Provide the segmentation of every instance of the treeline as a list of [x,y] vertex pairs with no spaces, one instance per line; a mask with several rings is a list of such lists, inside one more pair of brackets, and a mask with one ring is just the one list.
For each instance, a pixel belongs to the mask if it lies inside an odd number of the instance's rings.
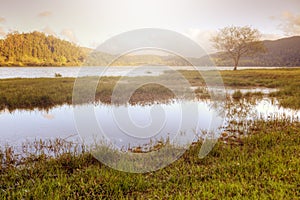
[[30,33],[17,33],[19,32],[10,33],[3,39],[0,40],[0,66],[77,66],[82,64],[87,54],[87,50],[86,50],[71,43],[57,38],[53,36],[48,36],[43,33],[37,31]]

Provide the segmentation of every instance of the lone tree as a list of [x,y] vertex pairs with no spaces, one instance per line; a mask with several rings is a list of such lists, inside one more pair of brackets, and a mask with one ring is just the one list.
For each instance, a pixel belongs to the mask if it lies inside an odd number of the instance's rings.
[[238,65],[239,61],[242,56],[254,56],[256,53],[265,52],[265,49],[263,44],[260,40],[261,35],[259,31],[248,26],[241,27],[237,26],[229,26],[231,27],[226,27],[219,30],[217,34],[210,39],[214,44],[215,48],[225,53],[228,57],[233,59],[234,63],[234,70],[237,70]]

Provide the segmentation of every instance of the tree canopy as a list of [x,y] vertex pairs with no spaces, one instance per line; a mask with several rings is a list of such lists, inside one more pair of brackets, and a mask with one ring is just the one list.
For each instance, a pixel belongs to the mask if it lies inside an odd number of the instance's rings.
[[231,26],[220,29],[218,33],[211,39],[216,49],[226,53],[224,54],[234,60],[234,70],[236,70],[238,66],[239,61],[242,56],[252,56],[260,52],[264,52],[265,50],[263,43],[260,40],[261,35],[259,31],[248,26],[241,27],[237,26]]
[[31,33],[20,33],[16,32],[10,33],[4,39],[0,40],[0,65],[5,66],[12,66],[10,65],[19,66],[25,65],[28,66],[61,66],[80,65],[83,61],[86,56],[86,52],[82,48],[75,45],[67,41],[61,40],[53,36],[48,36],[43,33],[37,32],[36,31]]

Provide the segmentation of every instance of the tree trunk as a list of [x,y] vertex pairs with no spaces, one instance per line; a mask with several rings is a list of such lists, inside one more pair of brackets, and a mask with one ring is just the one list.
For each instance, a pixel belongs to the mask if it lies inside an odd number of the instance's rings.
[[234,69],[232,70],[237,70],[238,65],[240,56],[238,55],[234,60]]

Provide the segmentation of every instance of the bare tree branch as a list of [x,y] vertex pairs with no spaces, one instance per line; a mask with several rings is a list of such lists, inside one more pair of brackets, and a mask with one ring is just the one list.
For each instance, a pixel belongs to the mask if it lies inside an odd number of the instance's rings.
[[219,50],[228,54],[230,58],[232,58],[235,64],[234,69],[236,71],[240,58],[243,56],[253,56],[257,53],[265,51],[264,45],[260,40],[261,35],[259,31],[248,26],[241,27],[237,26],[231,26],[220,29],[219,32],[215,36],[210,39],[214,43],[214,47]]

